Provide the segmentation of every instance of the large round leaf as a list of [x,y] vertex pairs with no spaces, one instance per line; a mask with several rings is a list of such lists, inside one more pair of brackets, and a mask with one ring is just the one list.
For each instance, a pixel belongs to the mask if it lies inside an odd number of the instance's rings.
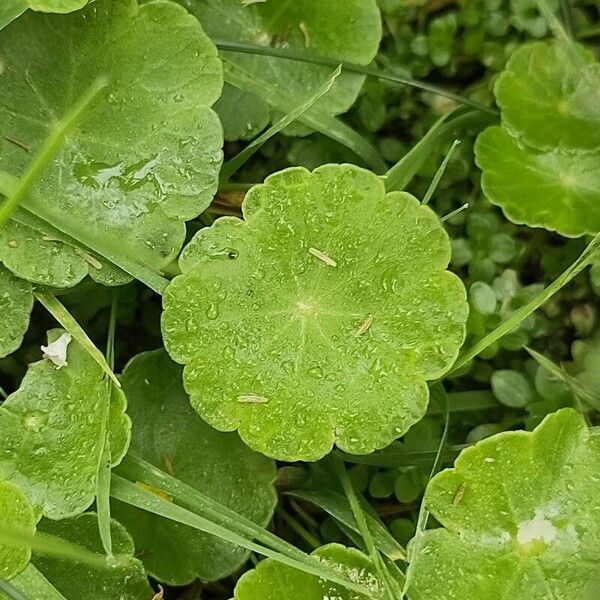
[[327,165],[311,173],[301,168],[288,169],[272,176],[248,192],[243,205],[244,221],[231,217],[219,219],[211,228],[201,230],[184,252],[180,265],[185,274],[175,278],[165,292],[162,326],[166,348],[176,361],[186,365],[183,378],[193,406],[206,421],[224,431],[237,429],[249,446],[275,458],[314,460],[328,453],[334,442],[350,453],[366,453],[390,443],[424,415],[428,399],[426,380],[440,377],[454,361],[464,337],[467,312],[464,287],[457,277],[445,270],[451,254],[448,237],[435,214],[407,193],[385,193],[383,180],[365,170],[349,165]]
[[[221,95],[222,69],[215,47],[192,16],[172,2],[158,1],[139,7],[134,0],[96,0],[84,9],[68,15],[45,15],[28,12],[3,30],[0,36],[1,71],[0,76],[0,121],[2,129],[0,168],[18,177],[32,159],[23,146],[37,151],[56,121],[61,118],[99,75],[108,78],[108,86],[95,98],[80,126],[67,137],[58,157],[49,165],[23,204],[25,208],[98,253],[104,249],[151,268],[160,269],[177,255],[185,236],[185,220],[195,217],[207,207],[215,191],[222,157],[222,131],[211,104]],[[12,221],[4,227],[0,241],[0,258],[15,274],[39,283],[57,286],[73,285],[88,273],[97,274],[98,261],[34,228]]]
[[33,293],[29,283],[16,277],[0,265],[0,357],[6,356],[19,348],[29,324],[29,319],[33,304]]
[[[274,488],[275,468],[273,461],[253,452],[234,434],[225,434],[212,429],[194,413],[182,385],[182,368],[171,361],[163,350],[138,355],[128,364],[123,374],[123,385],[129,401],[129,411],[133,421],[132,449],[137,455],[241,514],[264,526],[271,518],[276,501]],[[129,530],[148,572],[157,579],[172,585],[183,585],[196,579],[213,580],[223,578],[238,569],[248,559],[248,551],[214,537],[124,504],[116,503],[114,513]]]
[[[67,346],[66,365],[60,368],[49,358],[30,364],[19,390],[9,396],[0,407],[0,470],[7,479],[13,480],[24,490],[34,506],[47,516],[56,519],[75,514],[86,509],[95,498],[96,478],[104,440],[110,389],[102,369],[80,345],[73,341]],[[123,455],[127,432],[111,431],[111,439],[115,440],[117,456]],[[116,413],[119,409],[113,409],[111,422],[115,427],[124,428],[128,426],[127,418]],[[49,343],[55,342],[64,334],[60,329],[49,333]],[[113,400],[122,412],[125,406],[119,394],[115,394]]]
[[576,44],[559,40],[525,44],[514,53],[495,85],[495,94],[502,111],[502,122],[531,146],[544,150],[560,150],[597,149],[600,144],[600,66],[591,52]]
[[[32,562],[54,587],[69,600],[151,600],[154,594],[149,584],[142,564],[134,555],[135,550],[131,537],[122,525],[113,520],[110,525],[114,556],[106,558],[106,566],[102,568],[92,567],[76,561],[59,559],[34,555]],[[41,521],[39,525],[40,531],[53,535],[102,556],[104,552],[98,531],[98,519],[95,513],[86,513],[76,517],[55,522],[46,520]]]
[[61,13],[68,13],[83,8],[88,2],[88,0],[27,0],[27,3],[31,9],[42,12]]
[[462,452],[453,468],[438,474],[428,486],[425,497],[426,505],[444,528],[426,532],[423,545],[415,560],[411,600],[478,600],[484,598],[511,598],[515,600],[547,600],[551,598],[589,600],[597,598],[600,587],[600,437],[591,436],[583,418],[571,408],[548,416],[533,433],[520,431],[497,434]]
[[270,559],[261,561],[254,570],[246,572],[239,580],[235,589],[234,600],[368,600],[377,600],[385,597],[382,584],[376,577],[372,564],[362,552],[336,544],[330,544],[318,548],[312,555],[350,579],[353,583],[364,586],[370,592],[368,596],[349,590],[341,585],[327,582],[312,575]]
[[[238,0],[179,0],[198,18],[209,35],[214,39],[238,41],[265,46],[282,47],[303,50],[308,53],[366,65],[375,57],[381,37],[380,15],[375,0],[295,0],[291,2],[265,2],[245,3]],[[230,53],[223,54],[226,58],[276,87],[302,100],[316,92],[329,75],[332,69],[305,63],[253,55]],[[228,139],[250,138],[266,125],[269,119],[267,106],[254,96],[242,94],[227,86],[223,98],[217,105]],[[331,115],[347,111],[355,100],[364,80],[364,76],[345,74],[339,77],[331,91],[314,105]]]
[[[5,481],[0,481],[0,528],[17,528],[19,533],[25,533],[34,534],[36,519],[34,512],[25,494],[15,484]],[[0,542],[0,579],[8,580],[14,577],[27,566],[31,553],[29,548],[10,545],[5,545]]]
[[566,236],[577,236],[600,231],[600,150],[581,153],[562,153],[557,150],[545,152],[534,150],[522,145],[501,127],[490,127],[480,134],[476,143],[477,164],[482,170],[482,188],[491,202],[500,206],[511,221],[554,230]]

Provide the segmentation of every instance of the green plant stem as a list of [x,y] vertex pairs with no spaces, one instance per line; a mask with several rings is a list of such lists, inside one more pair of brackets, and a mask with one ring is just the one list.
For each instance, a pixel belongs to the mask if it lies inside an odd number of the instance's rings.
[[[462,104],[493,115],[499,114],[495,110],[463,96],[454,93],[434,85],[414,79],[380,71],[372,67],[367,67],[347,62],[341,62],[343,70],[375,78],[383,81],[416,88],[421,90],[448,98]],[[335,68],[340,61],[316,55],[303,51],[298,51],[288,48],[274,48],[267,46],[262,46],[240,42],[223,40],[213,40],[219,50],[224,51],[266,56]]]
[[0,591],[4,593],[10,600],[31,600],[27,597],[23,593],[13,586],[7,581],[0,579]]
[[528,303],[513,313],[511,317],[475,344],[458,358],[452,369],[446,376],[451,375],[459,370],[480,353],[496,341],[514,329],[526,318],[530,315],[592,263],[594,254],[600,247],[600,234],[597,234],[578,259],[563,272],[559,277]]
[[322,546],[322,542],[301,525],[299,521],[296,519],[280,506],[277,506],[277,513],[287,525],[309,545],[312,549],[316,549]]
[[460,140],[454,140],[452,145],[446,154],[440,166],[437,170],[423,198],[422,203],[423,205],[427,205],[431,199],[436,190],[443,175],[446,169],[447,165],[453,154],[456,148],[460,144]]
[[80,120],[86,109],[99,92],[108,84],[104,78],[97,78],[77,102],[61,120],[57,122],[41,149],[18,182],[15,190],[0,207],[0,227],[4,226],[8,219],[20,204],[39,176],[56,155],[62,146],[64,139]]

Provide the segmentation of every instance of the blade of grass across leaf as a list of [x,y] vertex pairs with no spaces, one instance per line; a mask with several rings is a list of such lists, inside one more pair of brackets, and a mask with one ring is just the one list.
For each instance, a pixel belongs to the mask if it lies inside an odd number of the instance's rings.
[[[376,69],[341,61],[343,70],[372,77],[383,81],[412,87],[451,99],[457,102],[489,114],[498,115],[495,110],[463,96],[425,82],[380,71]],[[326,66],[334,67],[341,62],[333,59],[287,48],[275,48],[268,46],[262,46],[240,42],[221,40],[212,40],[219,50],[266,56]]]
[[469,208],[469,203],[465,203],[465,204],[445,215],[441,217],[440,216],[440,221],[443,223],[455,217],[456,216]]
[[454,140],[452,145],[446,154],[440,166],[437,170],[422,200],[422,204],[427,205],[431,199],[436,190],[443,175],[446,169],[448,163],[451,158],[453,153],[457,146],[461,143],[460,140]]
[[96,347],[75,319],[53,294],[46,290],[38,290],[34,292],[35,297],[75,340],[82,346],[104,371],[117,387],[121,388],[121,384],[106,361],[105,357]]
[[[450,413],[461,412],[466,412],[491,409],[501,407],[501,405],[490,390],[472,390],[470,391],[447,393],[449,409]],[[445,413],[442,409],[434,403],[430,403],[427,412],[428,415],[439,415]]]
[[[107,402],[102,422],[103,447],[98,468],[96,488],[96,499],[99,533],[105,551],[108,556],[112,556],[112,546],[110,500],[111,466],[111,451],[108,424],[110,406]],[[111,308],[109,321],[106,352],[106,361],[112,373],[114,369],[114,348],[118,302],[118,288],[112,290]],[[112,391],[112,381],[108,380],[109,390]]]
[[277,513],[286,524],[307,544],[314,550],[315,550],[323,545],[321,541],[312,534],[295,518],[285,510],[282,506],[277,506]]
[[[297,120],[346,146],[369,165],[377,173],[382,173],[385,169],[385,165],[376,149],[367,141],[350,127],[337,119],[328,115],[312,106],[303,113]],[[244,91],[253,93],[267,103],[282,112],[286,113],[294,109],[298,104],[298,99],[291,96],[284,91],[271,85],[267,81],[258,79],[255,75],[251,75],[236,65],[225,60],[223,61],[225,80],[232,85]]]
[[526,318],[541,306],[557,292],[586,268],[591,265],[595,254],[600,248],[600,234],[597,234],[577,260],[573,263],[553,282],[528,303],[513,313],[510,318],[505,321],[465,352],[460,355],[452,369],[446,376],[450,375],[463,367],[480,353],[496,341],[514,329]]
[[258,541],[281,554],[297,561],[305,561],[307,555],[288,542],[282,539],[243,516],[198,491],[134,455],[130,452],[117,468],[120,475],[124,475],[130,480],[142,482],[172,497],[196,514],[233,532],[246,539]]
[[400,191],[405,189],[425,161],[444,139],[457,129],[474,125],[482,128],[495,120],[477,111],[459,108],[445,114],[439,118],[429,130],[402,159],[387,172],[384,178],[387,191]]
[[98,77],[66,115],[56,124],[39,152],[18,182],[13,192],[0,207],[0,228],[4,225],[10,216],[19,205],[38,177],[55,156],[61,147],[65,138],[82,117],[86,109],[99,92],[107,85],[107,80]]
[[66,600],[64,596],[60,593],[32,563],[29,563],[25,569],[14,578],[10,582],[14,589],[18,591],[22,597],[32,600]]
[[26,0],[3,0],[0,4],[0,31],[25,12],[28,8],[28,4]]
[[11,600],[32,600],[27,596],[25,595],[11,584],[7,581],[0,579],[0,591],[4,594]]
[[358,585],[305,554],[297,551],[298,557],[293,558],[256,543],[238,533],[190,511],[129,481],[115,474],[112,481],[111,493],[113,497],[123,502],[215,536],[219,538],[235,544],[261,555],[271,558],[289,566],[343,586],[351,590],[371,597],[369,590],[363,586]]
[[295,121],[309,109],[313,106],[313,104],[329,91],[341,73],[341,66],[338,66],[316,93],[284,116],[224,165],[221,172],[221,182],[227,182],[236,171],[242,166],[273,136]]
[[389,571],[386,564],[383,560],[375,543],[363,509],[346,470],[343,460],[337,455],[332,455],[331,458],[334,469],[339,479],[346,496],[352,512],[356,526],[366,546],[369,556],[377,574],[383,584],[384,588],[383,593],[385,598],[392,600],[396,597],[397,586],[396,582]]
[[[361,464],[385,468],[393,468],[423,464],[431,464],[435,459],[437,452],[432,450],[420,451],[405,450],[400,444],[394,444],[383,451],[379,451],[368,455],[350,455],[337,451],[346,463]],[[448,447],[442,454],[441,459],[444,464],[453,462],[460,452],[472,444],[462,444]]]
[[[286,492],[286,495],[309,502],[325,511],[335,519],[344,525],[358,532],[358,528],[350,507],[346,498],[335,491],[324,489],[299,489]],[[406,559],[406,552],[385,527],[377,518],[365,512],[367,523],[375,544],[380,551],[393,561]]]
[[525,347],[525,349],[535,361],[557,379],[567,384],[578,397],[590,406],[599,411],[600,411],[600,394],[570,375],[562,368],[543,355],[530,348]]
[[[405,597],[409,588],[414,571],[414,565],[423,545],[423,538],[430,514],[423,497],[420,505],[415,534],[411,543],[409,554],[409,564],[407,569],[403,588],[399,600],[403,600]],[[441,384],[437,384],[431,390],[432,396],[432,400],[436,402],[444,412],[444,427],[435,458],[430,471],[428,482],[434,477],[439,470],[441,463],[442,454],[447,441],[450,422],[450,416],[448,400],[446,393]]]

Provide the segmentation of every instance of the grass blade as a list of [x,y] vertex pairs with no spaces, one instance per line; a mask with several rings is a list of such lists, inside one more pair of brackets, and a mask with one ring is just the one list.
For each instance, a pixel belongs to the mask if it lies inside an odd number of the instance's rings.
[[[415,88],[451,99],[459,103],[489,114],[497,115],[497,111],[470,99],[439,87],[425,82],[380,71],[372,67],[367,67],[347,62],[341,62],[343,70],[371,77],[392,83]],[[266,56],[318,65],[335,67],[340,61],[289,48],[276,48],[226,40],[212,40],[219,50],[233,52]]]
[[71,335],[88,353],[98,364],[108,376],[116,386],[120,388],[121,384],[106,361],[104,356],[93,343],[75,319],[55,296],[47,290],[36,290],[34,294],[36,298],[46,309]]
[[25,595],[11,584],[7,581],[0,579],[0,591],[4,594],[11,600],[32,600],[27,596]]
[[249,160],[269,139],[302,116],[317,101],[329,91],[341,73],[341,66],[338,66],[321,87],[307,100],[285,115],[279,120],[223,166],[221,173],[221,182],[227,182],[235,172]]
[[[377,173],[384,173],[385,165],[376,149],[367,141],[351,128],[337,119],[312,106],[301,115],[297,120],[346,146],[371,167]],[[292,111],[298,104],[297,99],[266,81],[248,73],[241,68],[225,60],[224,67],[225,80],[232,85],[244,91],[253,93],[265,102],[284,113]]]
[[256,543],[234,531],[228,529],[146,490],[115,474],[112,482],[111,495],[118,500],[160,516],[207,533],[261,555],[271,558],[289,566],[323,579],[339,584],[351,590],[371,597],[368,589],[351,581],[335,571],[328,569],[319,561],[298,551],[298,558],[286,556],[276,551]]
[[97,78],[79,100],[55,126],[50,133],[40,151],[18,182],[13,192],[0,207],[0,228],[4,225],[10,216],[19,205],[39,176],[55,156],[61,147],[66,136],[80,120],[88,106],[96,96],[108,83],[105,79]]
[[571,265],[553,282],[528,303],[519,309],[508,319],[474,345],[460,356],[450,372],[446,377],[464,367],[467,363],[500,338],[514,329],[527,317],[540,307],[557,292],[592,263],[595,254],[600,247],[600,234],[597,234],[577,260]]
[[427,205],[431,199],[436,190],[443,175],[446,169],[447,165],[453,154],[457,146],[461,143],[460,140],[454,140],[452,145],[446,154],[440,166],[437,170],[423,198],[422,203],[423,205]]
[[25,569],[14,578],[10,582],[14,589],[20,593],[22,598],[26,598],[32,600],[38,600],[42,598],[45,600],[66,600],[62,594],[51,584],[41,572],[34,567],[33,563],[29,563]]

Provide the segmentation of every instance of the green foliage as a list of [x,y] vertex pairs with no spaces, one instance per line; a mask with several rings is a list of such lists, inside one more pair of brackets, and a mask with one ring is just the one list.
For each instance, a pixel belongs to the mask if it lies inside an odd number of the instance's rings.
[[[425,381],[441,376],[453,362],[463,338],[466,315],[465,289],[455,276],[445,271],[450,253],[447,236],[433,212],[406,193],[385,193],[381,179],[357,167],[329,165],[310,173],[302,169],[291,169],[272,176],[247,194],[243,207],[245,221],[226,217],[200,232],[185,249],[179,262],[184,274],[174,279],[165,293],[162,325],[166,348],[175,360],[186,365],[183,377],[194,408],[212,425],[224,431],[236,429],[250,446],[276,458],[315,460],[328,452],[334,443],[352,453],[366,453],[385,445],[403,433],[423,415],[429,398]],[[366,223],[364,214],[374,215]]]
[[[0,407],[0,468],[6,478],[15,482],[24,490],[37,511],[55,519],[77,514],[87,508],[94,498],[97,469],[102,449],[110,398],[109,386],[99,365],[76,342],[72,341],[66,347],[65,365],[60,358],[47,358],[31,364],[19,390],[10,395]],[[113,423],[121,428],[128,424],[121,411],[124,407],[123,399],[115,393],[118,408],[113,408]],[[55,330],[48,333],[49,344],[65,339],[63,330]],[[122,455],[127,434],[116,430],[113,436],[120,441],[118,455]],[[47,354],[54,356],[53,352],[46,350]]]
[[374,574],[372,565],[365,555],[353,548],[349,548],[336,544],[329,544],[317,549],[313,554],[326,564],[345,574],[356,583],[364,584],[370,592],[369,596],[348,591],[339,586],[330,584],[312,576],[270,560],[262,561],[255,570],[249,571],[240,578],[235,589],[234,600],[254,600],[258,598],[262,600],[323,600],[323,598],[335,598],[341,600],[377,600],[384,597],[384,591],[381,583]]
[[[173,261],[185,236],[184,221],[198,215],[209,203],[215,190],[221,161],[221,131],[215,114],[209,108],[221,92],[222,70],[213,44],[206,38],[197,22],[173,3],[159,1],[139,7],[131,0],[98,0],[85,9],[66,16],[45,16],[27,13],[4,30],[0,39],[0,51],[3,57],[1,119],[12,141],[2,138],[2,169],[19,176],[30,158],[24,148],[37,148],[68,107],[100,75],[108,78],[108,86],[95,98],[84,122],[70,137],[22,205],[29,211],[102,256],[107,249],[156,270]],[[97,259],[32,227],[12,221],[1,230],[0,258],[13,273],[35,282],[60,287],[74,285],[89,272],[93,277],[102,268]]]
[[[182,3],[196,15],[209,35],[215,39],[242,41],[267,46],[302,49],[313,54],[359,64],[368,64],[375,56],[381,36],[380,17],[374,0],[334,0],[324,3],[319,0],[303,0],[291,2],[267,2],[245,3],[238,0],[187,0]],[[224,58],[241,67],[251,75],[264,79],[266,85],[280,87],[296,98],[305,98],[315,93],[329,75],[330,68],[266,57],[248,56],[226,53]],[[277,114],[254,95],[241,93],[228,84],[216,107],[222,121],[227,139],[251,139]],[[316,107],[330,115],[346,112],[354,102],[365,78],[359,75],[345,74],[338,79],[331,92],[316,103]],[[304,126],[293,125],[288,128],[289,133],[306,133],[310,131]]]
[[[123,386],[129,400],[129,412],[133,421],[132,451],[138,456],[165,470],[173,476],[261,525],[266,525],[272,515],[276,499],[272,483],[275,476],[274,462],[249,450],[236,435],[217,432],[202,421],[191,408],[181,382],[182,368],[172,362],[163,350],[138,355],[128,364],[123,374]],[[206,581],[220,579],[237,570],[248,558],[247,551],[219,539],[141,510],[119,503],[114,509],[114,514],[129,529],[148,572],[158,580],[174,585],[183,585],[199,578]]]
[[[0,528],[18,528],[24,532],[31,534],[35,532],[36,519],[32,508],[25,494],[13,483],[6,481],[0,481]],[[0,541],[0,579],[10,580],[26,567],[31,555],[30,549],[26,547],[17,547],[10,545],[6,545]]]
[[28,327],[30,313],[32,309],[34,300],[30,284],[14,276],[0,265],[0,357],[6,356],[19,348],[22,342],[24,334]]
[[583,418],[574,411],[566,409],[547,417],[534,432],[506,432],[485,440],[463,452],[452,469],[440,473],[430,482],[425,497],[425,504],[444,528],[425,532],[425,542],[415,562],[415,571],[411,596],[414,600],[489,598],[499,597],[509,588],[514,598],[534,600],[552,597],[593,598],[600,582],[597,553],[599,480],[596,474],[599,466],[600,450],[597,436],[591,436]]

